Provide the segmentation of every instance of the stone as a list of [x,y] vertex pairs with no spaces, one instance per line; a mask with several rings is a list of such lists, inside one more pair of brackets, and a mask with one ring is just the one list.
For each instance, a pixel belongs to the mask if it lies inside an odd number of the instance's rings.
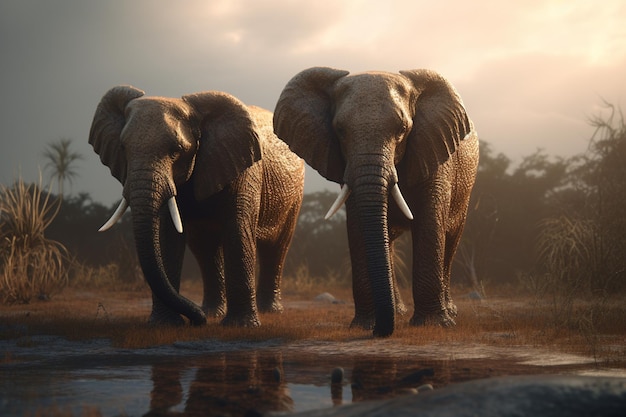
[[626,378],[595,377],[570,375],[530,375],[489,378],[454,384],[439,389],[420,391],[418,395],[406,395],[384,400],[368,401],[324,409],[291,414],[295,417],[412,417],[416,416],[431,417],[450,417],[479,416],[484,417],[517,416],[567,417],[598,416],[623,416],[626,409]]

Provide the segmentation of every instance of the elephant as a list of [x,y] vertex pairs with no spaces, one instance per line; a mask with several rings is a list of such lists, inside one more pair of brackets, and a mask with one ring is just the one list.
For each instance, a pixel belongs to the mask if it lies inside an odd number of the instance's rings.
[[343,70],[325,67],[313,67],[300,72],[286,84],[274,109],[274,132],[312,167],[328,180],[341,184],[341,192],[326,217],[331,215],[345,203],[348,238],[352,269],[355,315],[351,325],[372,329],[375,336],[386,337],[394,332],[396,312],[406,311],[399,294],[393,271],[393,241],[406,230],[410,230],[413,248],[412,289],[414,312],[409,324],[416,326],[429,325],[455,326],[456,308],[450,296],[450,273],[453,258],[463,230],[478,163],[478,137],[460,97],[452,85],[441,75],[431,70],[420,69],[392,73],[375,71],[353,74]]
[[[205,324],[209,315],[222,318],[223,325],[254,327],[260,325],[259,312],[282,312],[280,284],[284,262],[294,231],[302,200],[304,183],[304,162],[273,134],[271,111],[247,105],[225,92],[209,91],[173,98],[149,96],[133,86],[115,86],[103,96],[95,111],[88,141],[113,176],[123,185],[121,205],[100,230],[110,228],[130,206],[137,254],[145,278],[152,292],[153,304],[149,322],[159,324],[184,324],[186,317],[193,326]],[[204,285],[202,307],[179,293],[182,265],[186,244],[198,262]],[[259,264],[258,284],[255,276],[257,259]]]

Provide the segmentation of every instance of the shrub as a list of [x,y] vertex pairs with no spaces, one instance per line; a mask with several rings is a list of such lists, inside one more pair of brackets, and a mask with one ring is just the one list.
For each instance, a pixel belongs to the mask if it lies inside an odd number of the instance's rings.
[[563,215],[559,217],[545,219],[542,223],[537,247],[539,257],[546,272],[543,276],[542,291],[551,298],[555,325],[576,325],[580,318],[575,313],[575,300],[597,300],[594,310],[599,314],[604,307],[610,282],[603,280],[600,272],[603,256],[602,236],[597,225],[591,220]]
[[50,200],[50,194],[42,191],[41,177],[38,184],[26,185],[21,178],[11,188],[0,184],[0,302],[7,304],[20,303],[29,303],[33,297],[48,299],[56,292],[63,288],[67,280],[67,252],[63,245],[45,237],[44,232],[58,211],[58,204]]

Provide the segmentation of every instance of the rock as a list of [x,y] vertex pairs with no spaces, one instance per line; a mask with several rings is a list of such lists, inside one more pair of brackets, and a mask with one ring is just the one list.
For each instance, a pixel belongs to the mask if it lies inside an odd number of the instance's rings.
[[336,298],[331,294],[327,292],[325,292],[318,295],[314,298],[314,301],[320,302],[333,303],[337,302]]
[[626,407],[626,378],[593,377],[569,375],[532,375],[528,376],[514,376],[482,379],[450,385],[441,389],[427,390],[416,395],[400,396],[393,399],[370,401],[292,414],[295,417],[338,417],[342,416],[383,417],[387,416],[402,417],[416,416],[429,417],[450,417],[479,416],[483,417],[510,416],[576,417],[581,416],[622,416]]
[[480,301],[484,299],[484,298],[480,293],[476,291],[472,291],[466,296],[471,300],[475,300]]
[[430,384],[423,384],[417,388],[417,392],[421,392],[430,391],[434,390],[433,386]]

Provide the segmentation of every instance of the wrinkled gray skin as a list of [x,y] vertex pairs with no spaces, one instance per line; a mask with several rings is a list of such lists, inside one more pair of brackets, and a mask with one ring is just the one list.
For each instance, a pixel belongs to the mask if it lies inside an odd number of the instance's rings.
[[407,395],[391,399],[365,402],[325,409],[292,414],[299,417],[384,417],[388,416],[399,417],[463,417],[467,416],[496,417],[508,416],[551,417],[623,416],[626,408],[626,379],[622,378],[532,375],[532,376],[490,378],[456,384],[415,395]]
[[[94,115],[89,141],[102,161],[123,185],[123,197],[130,205],[137,252],[142,269],[153,295],[151,323],[182,324],[184,315],[195,325],[206,324],[206,315],[225,316],[221,322],[226,325],[259,326],[258,311],[281,311],[280,286],[283,264],[294,230],[302,199],[305,163],[272,133],[272,113],[256,107],[248,107],[232,96],[219,92],[206,92],[184,96],[180,99],[144,96],[144,92],[128,85],[111,88],[103,97]],[[185,244],[189,246],[200,266],[204,283],[203,303],[201,307],[179,294],[180,280]],[[176,231],[167,203],[174,196],[182,219],[182,234]],[[254,284],[257,254],[260,267],[258,287]]]
[[[348,235],[352,264],[355,317],[351,324],[374,329],[374,336],[389,336],[394,330],[395,312],[406,312],[396,287],[392,266],[393,241],[406,230],[411,230],[413,245],[413,264],[412,279],[414,304],[413,325],[433,324],[447,326],[455,325],[456,307],[451,300],[449,288],[452,260],[460,239],[478,164],[478,138],[459,96],[451,85],[437,73],[426,70],[403,71],[399,74],[372,72],[350,75],[347,71],[317,67],[305,70],[293,77],[285,87],[275,108],[274,129],[278,136],[325,178],[349,187],[351,192],[346,202]],[[390,193],[397,183],[415,220],[404,215]]]

